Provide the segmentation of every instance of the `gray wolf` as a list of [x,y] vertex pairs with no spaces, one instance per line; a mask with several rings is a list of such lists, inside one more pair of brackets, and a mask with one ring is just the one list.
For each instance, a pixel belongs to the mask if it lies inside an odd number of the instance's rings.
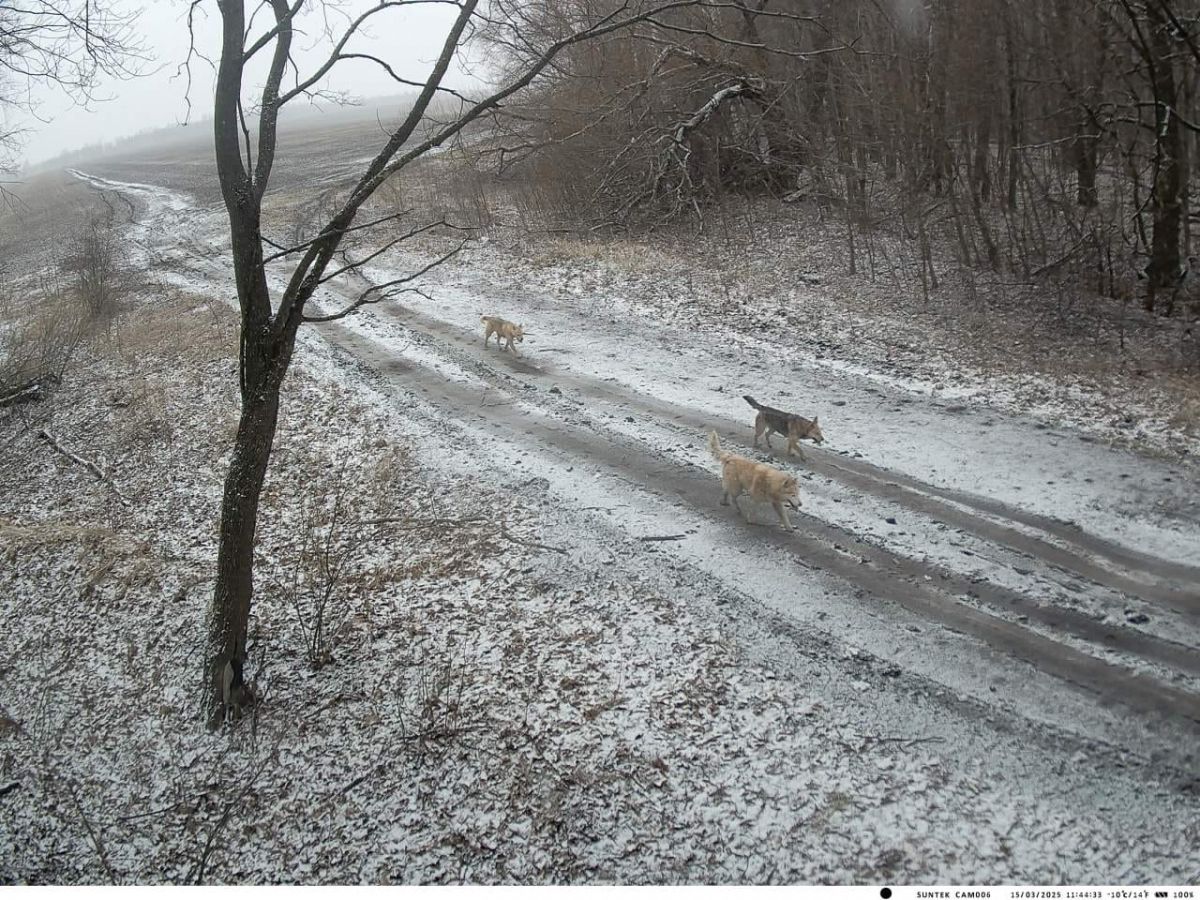
[[790,455],[794,449],[802,459],[806,459],[798,441],[808,438],[817,444],[823,443],[824,439],[816,416],[812,420],[760,404],[747,394],[742,398],[756,410],[754,446],[757,447],[759,438],[765,431],[767,447],[771,448],[770,439],[771,431],[787,436],[786,452]]
[[485,325],[485,348],[488,346],[488,341],[493,333],[497,335],[497,345],[500,346],[501,339],[508,341],[503,348],[511,351],[516,355],[520,355],[514,345],[514,341],[519,343],[523,341],[525,335],[522,325],[516,324],[499,317],[482,315],[481,320]]
[[753,499],[770,502],[778,515],[784,528],[789,531],[794,530],[786,514],[785,504],[799,510],[798,484],[795,478],[767,464],[722,451],[717,433],[711,430],[708,443],[710,452],[722,464],[722,479],[723,493],[721,505],[729,505],[730,498],[744,520],[745,514],[737,501],[741,493],[749,493]]

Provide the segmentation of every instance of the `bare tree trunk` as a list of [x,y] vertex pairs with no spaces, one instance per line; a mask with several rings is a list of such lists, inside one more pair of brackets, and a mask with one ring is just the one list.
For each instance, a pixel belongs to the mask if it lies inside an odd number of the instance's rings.
[[1148,4],[1147,11],[1150,21],[1149,60],[1155,107],[1156,160],[1151,202],[1153,218],[1151,257],[1147,270],[1148,285],[1143,307],[1148,311],[1154,311],[1156,294],[1160,290],[1174,291],[1181,270],[1180,239],[1184,208],[1182,200],[1182,141],[1179,119],[1175,106],[1179,99],[1172,58],[1174,50],[1167,22],[1156,4]]
[[[1194,148],[1196,144],[1196,134],[1190,130],[1186,130],[1181,133],[1181,151],[1179,156],[1181,171],[1181,187],[1180,192],[1182,233],[1181,237],[1182,255],[1189,261],[1192,255],[1191,196],[1191,183],[1194,166]],[[1182,100],[1185,110],[1196,110],[1196,87],[1200,73],[1194,72],[1188,73],[1185,68],[1182,87]]]
[[991,136],[991,115],[989,110],[983,108],[980,112],[980,118],[975,131],[975,142],[973,160],[971,171],[971,186],[973,197],[985,203],[991,199],[991,175],[989,167],[989,160]]
[[1096,180],[1098,170],[1100,141],[1103,135],[1103,128],[1096,111],[1097,102],[1103,95],[1103,85],[1109,60],[1109,47],[1104,23],[1094,18],[1087,18],[1087,24],[1093,31],[1093,41],[1090,45],[1090,51],[1081,53],[1081,65],[1085,66],[1087,72],[1086,87],[1082,88],[1079,100],[1079,120],[1075,146],[1077,175],[1077,202],[1080,206],[1095,207],[1098,203]]
[[1022,141],[1022,121],[1019,103],[1018,77],[1014,29],[1010,17],[1005,17],[1005,39],[1008,100],[1008,119],[1007,190],[1006,197],[1008,210],[1015,209],[1017,200],[1019,169],[1019,147]]
[[1085,132],[1094,127],[1086,115],[1077,127],[1081,130],[1074,136],[1073,145],[1077,176],[1077,202],[1080,206],[1095,207],[1098,202],[1096,179],[1098,162],[1097,137]]
[[949,134],[947,125],[948,87],[947,77],[950,48],[954,38],[954,3],[946,3],[933,13],[933,26],[930,30],[929,68],[926,119],[923,134],[922,164],[926,172],[925,183],[939,193],[951,176],[953,164],[948,144]]
[[985,192],[981,190],[977,192],[973,190],[970,194],[970,199],[973,216],[987,255],[988,263],[991,268],[997,272],[1000,268],[1000,261],[999,252],[983,209],[983,200],[986,196]]
[[218,727],[225,713],[222,679],[226,664],[239,662],[245,658],[249,616],[254,593],[253,572],[255,539],[259,502],[272,449],[278,420],[279,392],[276,387],[257,400],[243,405],[233,454],[225,482],[221,511],[216,584],[208,632],[208,658],[210,685],[206,714],[210,727]]

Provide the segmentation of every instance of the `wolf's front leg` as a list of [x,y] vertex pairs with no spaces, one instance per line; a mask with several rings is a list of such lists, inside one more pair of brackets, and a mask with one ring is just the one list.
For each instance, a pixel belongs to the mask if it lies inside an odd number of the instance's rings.
[[778,501],[772,501],[773,506],[780,518],[782,524],[785,529],[790,532],[794,530],[794,529],[787,515],[786,509],[782,503]]

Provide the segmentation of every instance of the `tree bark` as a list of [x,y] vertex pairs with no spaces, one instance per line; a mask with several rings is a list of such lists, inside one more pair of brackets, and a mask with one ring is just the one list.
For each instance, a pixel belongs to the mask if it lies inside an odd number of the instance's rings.
[[1094,207],[1099,203],[1096,181],[1099,165],[1100,143],[1104,129],[1096,111],[1098,100],[1104,95],[1103,87],[1108,63],[1109,49],[1104,23],[1093,17],[1086,19],[1086,27],[1091,29],[1092,39],[1080,53],[1081,64],[1086,73],[1077,103],[1079,111],[1075,145],[1077,181],[1077,202],[1079,206]]
[[1018,67],[1015,44],[1014,27],[1009,17],[1005,18],[1005,42],[1008,103],[1008,142],[1006,163],[1007,173],[1006,205],[1009,210],[1016,209],[1019,172],[1019,147],[1022,142],[1022,113],[1020,107],[1018,80]]
[[1153,223],[1151,257],[1147,270],[1148,283],[1144,306],[1147,311],[1154,311],[1157,291],[1174,290],[1181,270],[1180,238],[1184,208],[1182,200],[1182,140],[1179,118],[1174,108],[1179,99],[1172,58],[1174,49],[1167,22],[1155,4],[1147,6],[1150,28],[1150,75],[1153,89],[1156,144],[1155,173],[1151,201]]
[[1094,127],[1087,116],[1078,125],[1079,132],[1074,136],[1073,143],[1077,177],[1077,205],[1094,208],[1098,202],[1096,179],[1098,164],[1097,138],[1086,131]]
[[[218,546],[217,576],[210,616],[205,662],[208,679],[205,712],[210,729],[219,725],[225,716],[221,678],[226,665],[244,658],[253,587],[253,553],[259,500],[277,424],[278,390],[269,390],[267,348],[271,310],[269,289],[266,282],[259,231],[260,197],[242,160],[239,125],[244,58],[245,17],[242,0],[222,0],[223,39],[214,103],[214,138],[218,176],[229,219],[234,268],[241,318],[239,358],[241,417],[223,495]],[[291,29],[283,28],[282,45],[287,45]]]
[[207,712],[210,727],[218,727],[225,714],[222,680],[225,664],[245,659],[249,616],[254,590],[253,573],[255,540],[259,503],[276,431],[279,405],[279,389],[274,387],[257,400],[243,405],[234,450],[225,482],[221,510],[216,585],[208,632],[208,669],[211,680]]
[[924,174],[920,185],[940,193],[949,181],[954,165],[949,144],[949,132],[947,126],[948,97],[949,93],[948,74],[950,49],[954,39],[955,22],[953,2],[934,6],[929,42],[928,84],[924,125],[922,131],[922,166]]
[[973,197],[984,203],[990,201],[992,188],[989,161],[991,138],[991,114],[989,109],[985,108],[980,111],[979,120],[975,130],[975,141],[972,165],[970,171],[971,184]]

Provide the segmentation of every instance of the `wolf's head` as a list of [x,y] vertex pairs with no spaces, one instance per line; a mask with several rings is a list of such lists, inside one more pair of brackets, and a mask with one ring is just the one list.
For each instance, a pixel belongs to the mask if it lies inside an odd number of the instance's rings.
[[799,510],[801,505],[799,497],[799,490],[798,483],[795,477],[787,476],[783,482],[780,491],[780,500],[795,510]]
[[824,440],[823,434],[819,425],[818,418],[814,418],[803,431],[801,437],[810,439],[817,444],[822,444]]
[[518,343],[523,342],[525,334],[522,325],[516,324],[512,332],[512,339]]

